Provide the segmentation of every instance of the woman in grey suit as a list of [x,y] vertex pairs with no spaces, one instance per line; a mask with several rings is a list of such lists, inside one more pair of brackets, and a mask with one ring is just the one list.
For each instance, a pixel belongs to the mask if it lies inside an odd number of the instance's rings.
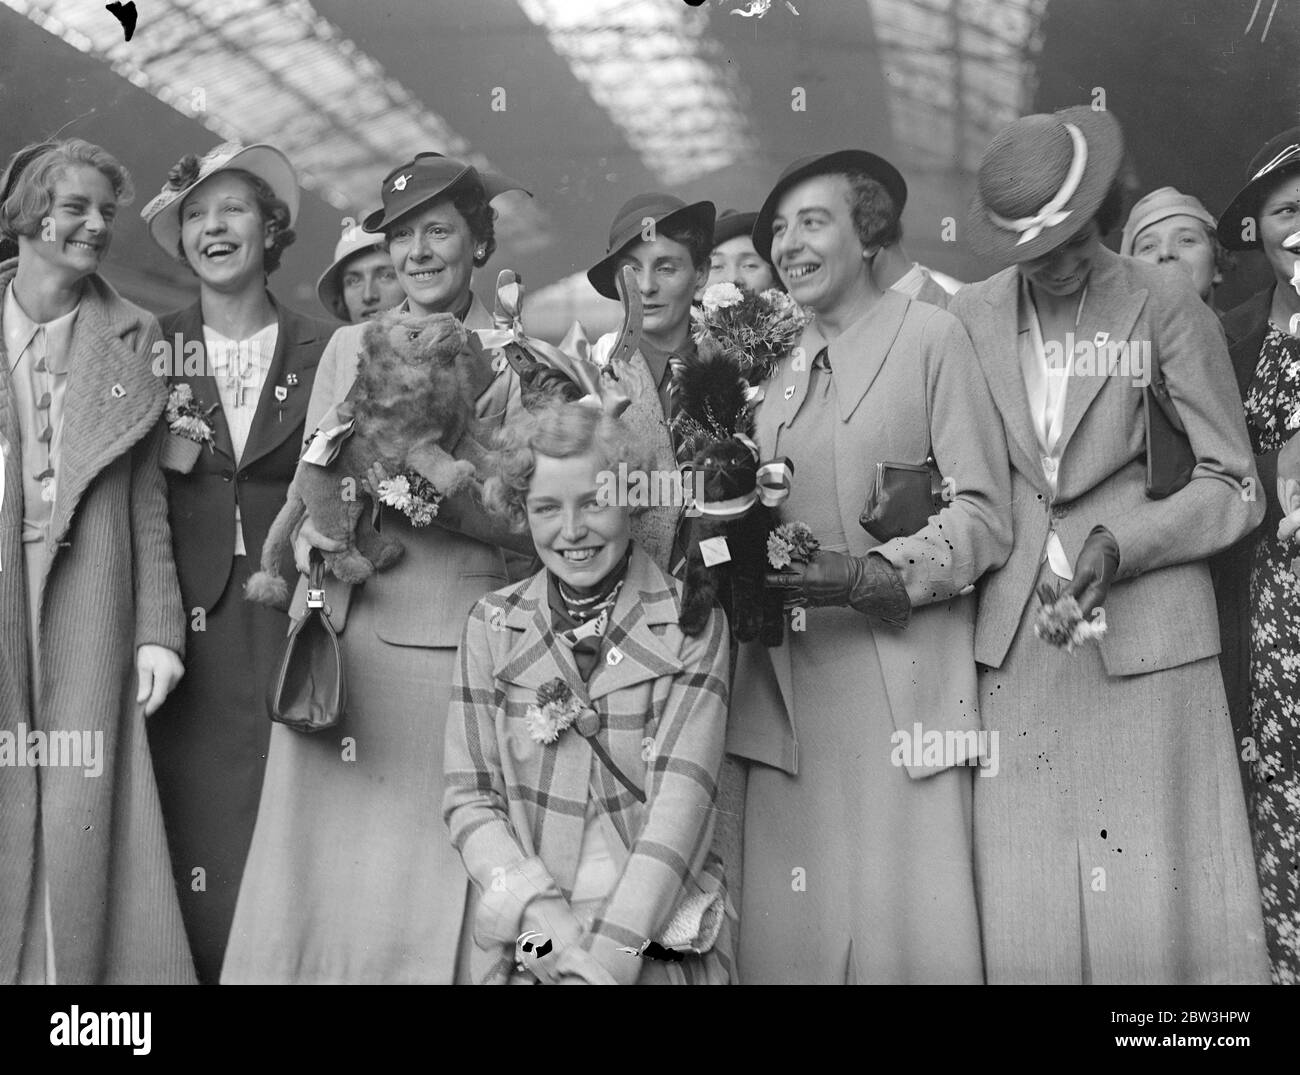
[[[1222,337],[1213,314],[1183,279],[1104,249],[1100,238],[1119,221],[1121,205],[1115,181],[1123,154],[1120,126],[1109,114],[1080,107],[1020,119],[998,134],[984,155],[968,228],[977,249],[1012,266],[956,295],[948,309],[965,323],[1003,420],[1010,454],[1015,542],[1009,561],[983,583],[975,644],[983,724],[1001,737],[1000,774],[975,783],[976,864],[986,967],[990,983],[1261,982],[1268,980],[1259,899],[1218,654],[1217,618],[1206,558],[1258,524],[1264,507]],[[1142,388],[1157,367],[1186,429],[1195,463],[1186,485],[1160,500],[1147,495]],[[1104,608],[1105,634],[1068,652],[1035,636],[1042,583],[1073,592],[1085,618]]]
[[[972,867],[970,766],[978,758],[973,582],[1005,559],[1010,547],[1009,477],[1001,425],[965,332],[951,314],[874,283],[871,261],[896,233],[907,187],[892,165],[869,152],[849,150],[797,162],[783,174],[755,220],[755,249],[774,262],[792,297],[815,315],[796,350],[765,385],[754,434],[765,456],[791,456],[795,483],[781,517],[809,525],[822,546],[814,562],[772,579],[799,609],[780,648],[747,645],[739,656],[728,733],[728,752],[751,761],[746,800],[739,977],[745,983],[981,983],[983,979]],[[951,484],[953,498],[913,535],[879,543],[858,524],[874,462],[922,463],[931,450]],[[951,750],[924,752],[921,741],[938,736]]]

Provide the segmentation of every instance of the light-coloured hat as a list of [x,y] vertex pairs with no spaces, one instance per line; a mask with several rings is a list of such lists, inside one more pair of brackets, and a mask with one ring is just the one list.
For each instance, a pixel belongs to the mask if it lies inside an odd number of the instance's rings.
[[342,296],[342,271],[346,263],[359,253],[375,250],[386,251],[384,235],[369,234],[354,225],[346,229],[335,248],[332,262],[319,279],[316,288],[318,298],[327,311],[334,315]]
[[1182,193],[1172,186],[1166,186],[1150,192],[1134,205],[1124,226],[1120,254],[1132,257],[1138,235],[1149,226],[1174,216],[1190,216],[1205,224],[1213,233],[1217,226],[1215,218],[1196,197]]
[[220,171],[239,169],[257,176],[266,182],[276,196],[288,206],[291,227],[296,218],[299,206],[299,191],[296,173],[286,156],[273,146],[260,143],[245,147],[237,143],[222,143],[200,158],[188,154],[173,167],[161,192],[142,208],[141,216],[147,223],[152,238],[170,255],[180,259],[179,244],[181,229],[179,213],[182,200],[201,183]]

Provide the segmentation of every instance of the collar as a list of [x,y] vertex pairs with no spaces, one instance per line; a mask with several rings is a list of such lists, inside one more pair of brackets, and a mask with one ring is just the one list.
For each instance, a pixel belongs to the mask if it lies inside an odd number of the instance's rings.
[[66,314],[46,323],[36,322],[23,309],[17,300],[12,281],[4,288],[3,313],[4,339],[11,371],[42,327],[46,336],[46,366],[50,373],[56,375],[66,374],[70,368],[72,331],[80,308],[80,303]]
[[[492,316],[485,306],[471,289],[467,301],[462,309],[453,314],[467,329],[490,329],[494,327]],[[401,303],[397,309],[404,314],[412,314],[409,297]]]
[[689,361],[695,358],[698,350],[694,338],[688,335],[685,344],[673,351],[665,351],[643,339],[640,343],[639,348],[657,387],[663,384],[674,358],[683,361]]
[[910,298],[917,299],[922,288],[927,278],[926,272],[919,263],[913,262],[909,270],[890,286],[894,290],[904,293]]
[[278,318],[246,338],[239,340],[229,338],[205,323],[203,327],[204,344],[211,367],[217,371],[222,371],[233,365],[242,373],[255,369],[264,375],[269,369],[272,363],[279,334],[279,322]]

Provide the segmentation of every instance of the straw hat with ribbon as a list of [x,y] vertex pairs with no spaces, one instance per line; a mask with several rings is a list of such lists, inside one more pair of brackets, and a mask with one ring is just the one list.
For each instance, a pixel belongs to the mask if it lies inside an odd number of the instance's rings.
[[970,205],[968,225],[970,242],[980,253],[1008,265],[1040,258],[1074,236],[1095,216],[1118,173],[1123,157],[1123,138],[1119,123],[1109,112],[1078,106],[1047,114],[1032,115],[1016,120],[996,135],[985,152],[979,169],[976,193]]
[[[1265,194],[1282,175],[1300,171],[1300,127],[1292,127],[1271,138],[1255,156],[1249,166],[1249,179],[1221,214],[1217,234],[1223,245],[1230,250],[1255,249],[1259,247],[1258,226],[1248,230],[1247,222],[1255,217]],[[1253,233],[1254,237],[1248,240],[1244,235]]]
[[253,174],[266,182],[276,197],[288,206],[290,228],[296,219],[300,202],[297,175],[287,157],[279,150],[267,144],[256,144],[245,147],[237,143],[222,143],[200,158],[189,155],[173,166],[166,183],[158,195],[145,205],[141,213],[155,242],[172,257],[184,260],[179,248],[181,231],[180,208],[186,196],[208,178],[222,171],[237,169]]

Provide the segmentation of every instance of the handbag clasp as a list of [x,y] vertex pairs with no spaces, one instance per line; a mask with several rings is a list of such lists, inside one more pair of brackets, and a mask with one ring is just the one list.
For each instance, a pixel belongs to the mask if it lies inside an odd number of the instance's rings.
[[325,604],[325,592],[323,588],[313,588],[309,586],[306,593],[306,607],[310,609],[315,608],[324,608]]

